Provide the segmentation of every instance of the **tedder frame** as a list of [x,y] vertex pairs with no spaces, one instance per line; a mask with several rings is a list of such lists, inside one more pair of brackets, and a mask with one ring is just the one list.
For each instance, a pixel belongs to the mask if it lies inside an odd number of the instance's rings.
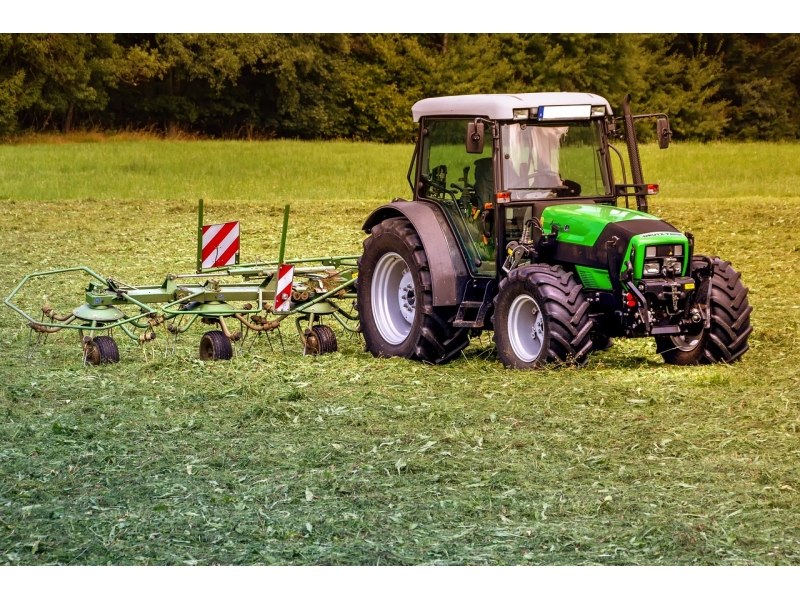
[[[200,340],[199,353],[202,360],[228,360],[243,349],[249,333],[253,333],[250,348],[260,334],[276,331],[287,317],[294,317],[305,355],[337,351],[338,345],[334,331],[320,320],[324,317],[332,317],[347,331],[358,333],[357,314],[340,306],[341,301],[354,303],[358,255],[285,259],[286,239],[290,206],[285,205],[278,260],[238,264],[238,238],[234,263],[222,266],[203,267],[203,199],[198,202],[197,268],[195,273],[167,275],[160,285],[133,286],[113,277],[104,277],[85,266],[37,272],[24,277],[5,300],[6,305],[26,319],[30,328],[26,357],[28,362],[49,334],[70,329],[78,333],[83,352],[83,362],[95,365],[119,362],[119,351],[112,332],[119,331],[142,346],[146,358],[148,345],[155,355],[154,343],[161,330],[166,337],[163,354],[175,353],[177,337],[198,322],[215,328],[205,333]],[[91,278],[85,290],[85,303],[66,314],[58,314],[49,304],[41,307],[42,317],[37,319],[15,303],[22,289],[34,280],[72,272],[83,272]],[[128,316],[122,309],[132,309],[136,313]]]

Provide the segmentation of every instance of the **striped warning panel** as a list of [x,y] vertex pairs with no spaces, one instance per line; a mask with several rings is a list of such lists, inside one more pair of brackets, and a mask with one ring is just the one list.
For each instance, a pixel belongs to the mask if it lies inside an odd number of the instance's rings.
[[240,232],[239,221],[219,224],[206,225],[202,226],[202,268],[208,268],[234,265],[240,249]]
[[285,312],[291,310],[291,302],[293,275],[294,265],[280,264],[278,270],[278,280],[275,299],[275,312]]

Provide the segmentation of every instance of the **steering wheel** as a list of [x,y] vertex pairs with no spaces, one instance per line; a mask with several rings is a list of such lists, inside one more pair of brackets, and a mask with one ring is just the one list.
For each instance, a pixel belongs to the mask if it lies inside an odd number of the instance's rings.
[[421,175],[420,180],[427,185],[437,190],[442,193],[449,194],[455,202],[456,199],[456,194],[445,186],[436,181],[431,179],[425,175]]
[[580,196],[582,188],[580,184],[572,180],[563,179],[563,186],[559,186],[558,188],[555,188],[557,197],[576,197]]

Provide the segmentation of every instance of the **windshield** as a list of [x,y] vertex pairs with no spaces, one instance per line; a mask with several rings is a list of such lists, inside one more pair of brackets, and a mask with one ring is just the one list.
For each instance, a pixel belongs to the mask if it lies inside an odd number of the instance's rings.
[[532,199],[587,196],[602,196],[610,194],[601,159],[600,124],[594,120],[579,123],[546,125],[519,123],[506,124],[502,126],[503,161],[503,173],[504,189],[511,192],[511,199]]

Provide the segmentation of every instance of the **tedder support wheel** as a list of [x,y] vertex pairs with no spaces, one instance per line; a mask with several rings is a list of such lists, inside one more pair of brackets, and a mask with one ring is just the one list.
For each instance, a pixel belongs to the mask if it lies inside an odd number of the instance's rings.
[[367,350],[377,357],[395,356],[442,364],[457,355],[469,342],[469,329],[452,327],[452,323],[457,311],[457,307],[434,307],[429,262],[418,233],[405,217],[387,219],[371,228],[371,234],[363,243],[364,251],[359,261],[359,274],[357,286],[357,305]]
[[95,366],[112,363],[118,363],[120,359],[118,347],[114,339],[109,336],[98,336],[87,342],[85,346],[86,358],[86,362]]
[[311,330],[306,336],[305,347],[307,354],[323,354],[331,352],[336,352],[338,349],[338,343],[334,332],[330,326],[320,324],[313,326]]
[[[741,282],[740,273],[733,268],[730,263],[715,257],[710,257],[714,262],[714,274],[711,280],[710,315],[710,329],[698,329],[694,335],[690,334],[675,336],[656,336],[657,351],[662,355],[666,363],[680,365],[693,365],[717,363],[721,362],[730,363],[739,359],[749,348],[747,340],[753,329],[750,323],[750,314],[753,310],[748,301],[747,296],[749,289]],[[692,261],[692,273],[707,265],[705,257],[695,256]],[[696,278],[698,286],[698,294],[707,293],[707,288]]]
[[500,284],[498,293],[494,300],[494,338],[499,358],[505,366],[520,369],[541,368],[548,362],[560,363],[571,362],[579,366],[585,365],[592,346],[590,334],[592,326],[588,311],[589,304],[581,293],[582,287],[569,272],[564,271],[562,267],[536,264],[512,270]]
[[222,331],[213,330],[205,333],[201,339],[199,349],[199,355],[201,360],[231,360],[233,353],[231,342]]

